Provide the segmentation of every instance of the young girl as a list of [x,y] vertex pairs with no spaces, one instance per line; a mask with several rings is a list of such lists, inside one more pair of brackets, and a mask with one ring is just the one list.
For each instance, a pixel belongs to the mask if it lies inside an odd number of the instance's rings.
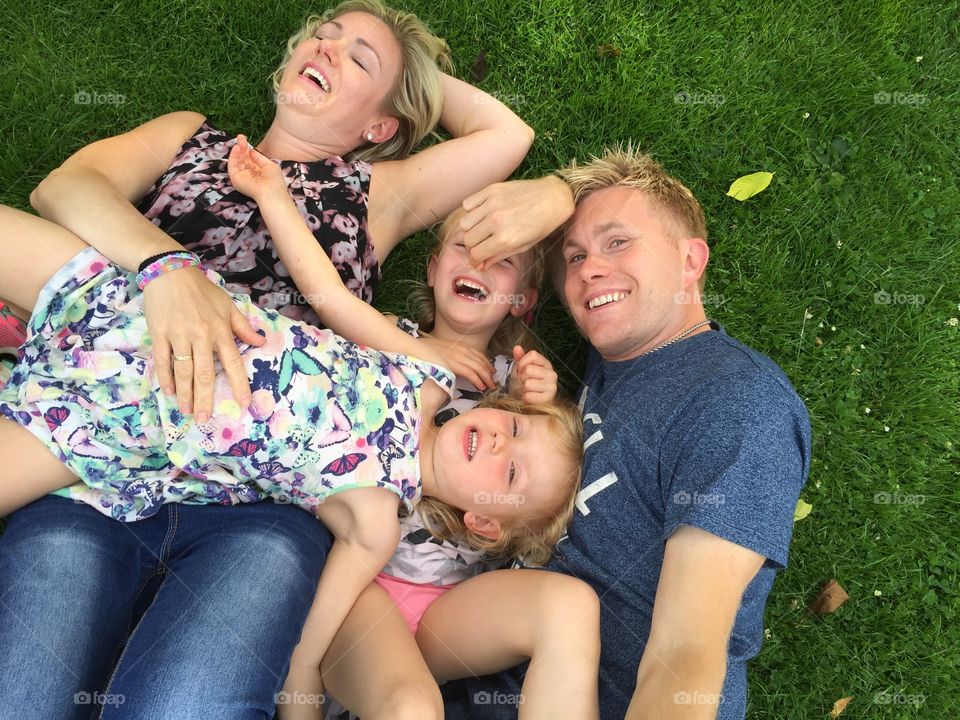
[[[260,499],[264,494],[287,499],[315,513],[336,535],[304,634],[319,659],[356,598],[390,556],[398,539],[397,497],[408,511],[423,493],[461,509],[465,526],[487,537],[538,533],[568,503],[576,485],[578,456],[558,452],[554,437],[577,425],[560,418],[577,416],[574,407],[550,413],[536,406],[521,407],[519,413],[493,408],[478,409],[437,428],[419,421],[423,412],[432,416],[447,397],[454,380],[438,353],[400,330],[344,287],[335,269],[303,223],[275,165],[241,143],[230,154],[230,176],[235,188],[255,198],[295,282],[331,329],[348,335],[356,344],[252,306],[248,297],[233,297],[266,340],[261,347],[241,346],[243,362],[257,396],[246,413],[230,398],[229,384],[220,372],[215,383],[215,416],[203,424],[178,412],[173,401],[153,386],[141,294],[131,289],[130,278],[90,248],[71,259],[42,289],[17,287],[12,277],[9,299],[25,308],[35,304],[30,336],[8,389],[0,395],[0,412],[45,442],[38,443],[8,420],[0,422],[0,448],[8,473],[0,510],[5,512],[80,477],[89,488],[67,491],[121,520],[147,517],[166,501],[235,503]],[[57,265],[80,249],[74,238],[56,234],[42,255]],[[147,274],[178,268],[168,256],[147,267]],[[44,445],[65,464],[57,465]],[[565,446],[579,448],[576,437]]]
[[[533,657],[521,717],[558,717],[565,713],[586,718],[595,715],[596,643],[591,614],[597,598],[577,581],[552,574],[517,571],[494,573],[476,587],[481,596],[499,596],[494,602],[477,603],[468,581],[450,603],[444,601],[420,631],[421,620],[441,596],[470,578],[504,564],[500,544],[489,538],[476,536],[435,499],[427,498],[401,522],[402,539],[389,563],[356,603],[321,664],[325,688],[340,702],[328,702],[323,713],[328,720],[351,717],[341,703],[363,719],[383,717],[442,717],[439,691],[416,641],[422,640],[441,680],[459,677],[487,664],[513,666],[517,657]],[[495,380],[529,402],[551,403],[556,393],[556,373],[538,352],[523,353],[517,345],[530,345],[532,333],[522,319],[535,303],[544,272],[543,259],[536,247],[480,272],[468,262],[457,211],[443,222],[428,264],[427,283],[412,294],[418,325],[402,319],[398,324],[412,332],[427,330],[433,340],[444,340],[494,356]],[[433,417],[438,426],[477,405],[483,393],[459,375],[454,397]],[[529,563],[545,562],[572,513],[572,503],[541,538],[531,538],[521,552]],[[441,625],[444,615],[489,636],[492,628],[512,633],[512,642],[490,641],[481,645]],[[281,708],[282,718],[319,717],[319,710]],[[448,651],[463,643],[454,653],[459,668],[437,654],[437,647]],[[538,675],[554,687],[553,696],[537,693]],[[305,640],[293,655],[294,671],[309,648]],[[371,658],[376,658],[377,673],[363,672]],[[303,692],[302,706],[317,698]],[[288,683],[287,701],[298,699]],[[557,687],[571,688],[571,692],[556,692]]]

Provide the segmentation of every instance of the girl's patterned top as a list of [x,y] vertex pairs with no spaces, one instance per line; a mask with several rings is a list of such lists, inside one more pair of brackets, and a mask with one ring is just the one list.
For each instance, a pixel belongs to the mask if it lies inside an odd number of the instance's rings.
[[[237,139],[206,121],[180,149],[172,163],[138,205],[139,211],[173,238],[201,257],[204,267],[215,271],[223,278],[227,291],[248,293],[257,306],[276,309],[289,318],[322,325],[305,297],[299,292],[277,254],[256,202],[233,188],[227,174],[227,157]],[[347,162],[336,156],[315,162],[279,161],[288,189],[310,230],[337,268],[346,287],[366,302],[371,303],[381,275],[367,227],[368,193],[372,166],[362,161]]]
[[[238,308],[267,340],[262,347],[239,346],[254,398],[245,411],[234,400],[224,372],[216,376],[212,419],[203,425],[177,411],[175,398],[166,396],[156,385],[141,295],[133,278],[90,247],[57,272],[41,292],[10,384],[0,394],[0,413],[30,430],[84,482],[57,493],[86,503],[124,522],[149,517],[167,502],[235,504],[269,498],[292,503],[314,513],[329,495],[355,487],[382,487],[397,494],[409,513],[420,496],[419,461],[420,389],[428,378],[452,392],[454,376],[443,368],[404,355],[384,353],[351,343],[332,333],[254,306],[247,296],[233,295]],[[206,272],[211,281],[223,285],[216,273]]]

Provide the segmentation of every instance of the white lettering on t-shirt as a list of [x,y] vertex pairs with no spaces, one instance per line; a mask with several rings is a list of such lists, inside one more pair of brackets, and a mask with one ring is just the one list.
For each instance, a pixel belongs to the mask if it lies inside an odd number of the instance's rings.
[[602,431],[598,430],[585,440],[583,447],[584,451],[596,442],[602,439],[603,437]]
[[615,472],[611,472],[594,481],[589,485],[585,487],[577,494],[576,503],[577,509],[585,516],[591,513],[585,502],[595,495],[618,481],[617,476]]

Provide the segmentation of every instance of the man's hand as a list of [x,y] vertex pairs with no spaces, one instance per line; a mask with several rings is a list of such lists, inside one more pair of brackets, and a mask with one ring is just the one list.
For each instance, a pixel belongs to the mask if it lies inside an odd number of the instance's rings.
[[731,631],[744,591],[765,561],[762,555],[695,527],[683,525],[667,540],[655,601],[650,635],[638,668],[637,685],[625,720],[671,719],[708,720],[715,718],[726,673],[727,648]]
[[460,222],[471,262],[482,270],[508,257],[526,251],[546,237],[570,217],[574,209],[571,192],[568,185],[558,177],[549,176],[533,180],[519,180],[493,184],[466,198],[462,203],[466,213]]
[[522,347],[518,345],[513,347],[514,366],[511,375],[511,388],[524,402],[536,404],[547,404],[553,401],[556,396],[558,376],[551,364],[543,355],[536,351],[524,351]]

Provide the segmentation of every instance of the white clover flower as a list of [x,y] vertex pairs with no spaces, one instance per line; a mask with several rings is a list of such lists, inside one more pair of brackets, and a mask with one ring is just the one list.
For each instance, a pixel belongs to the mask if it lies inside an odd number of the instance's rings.
[[870,414],[871,412],[871,408],[867,407],[866,406],[864,410],[865,414]]
[[882,592],[878,589],[874,590],[874,596],[876,597],[880,597],[882,596]]

